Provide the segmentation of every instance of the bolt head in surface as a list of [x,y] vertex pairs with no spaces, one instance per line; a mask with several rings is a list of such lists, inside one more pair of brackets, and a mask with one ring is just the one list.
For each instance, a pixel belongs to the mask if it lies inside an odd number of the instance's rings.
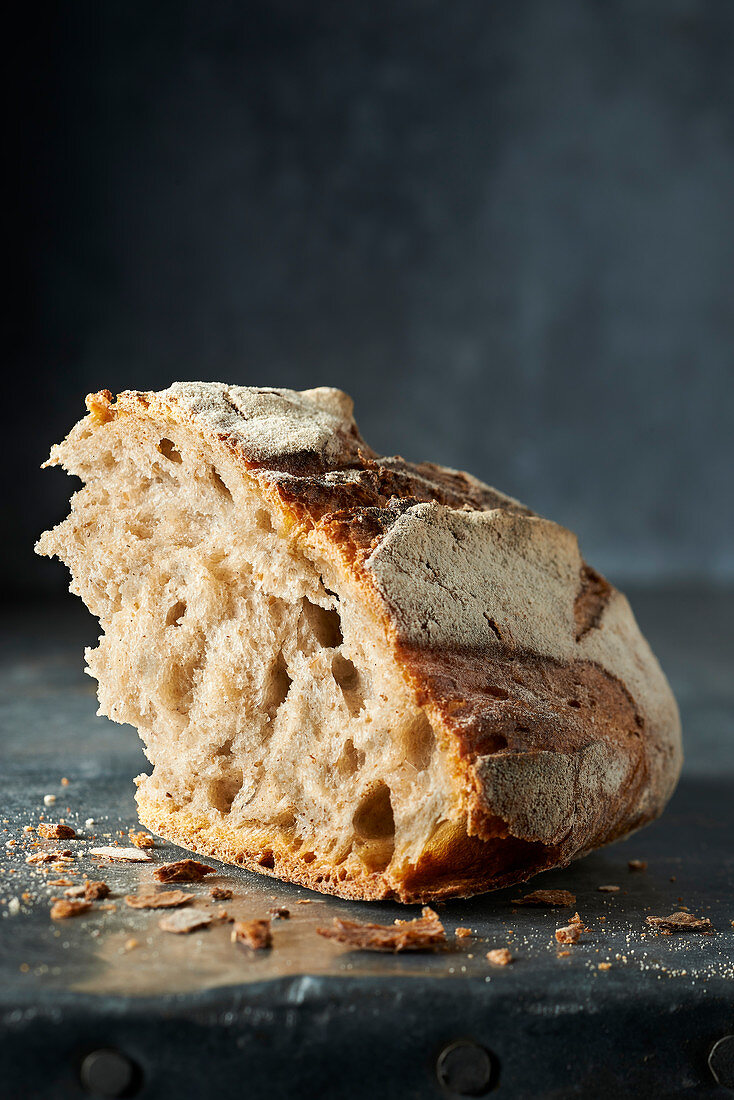
[[463,1039],[448,1044],[439,1054],[436,1065],[437,1079],[452,1097],[480,1097],[489,1092],[492,1086],[493,1068],[493,1059],[489,1052],[473,1040]]
[[85,1056],[80,1066],[80,1079],[83,1089],[92,1096],[103,1098],[119,1098],[133,1096],[138,1090],[139,1074],[136,1066],[127,1055],[113,1048],[103,1048],[94,1051]]
[[712,1074],[717,1083],[723,1087],[734,1090],[734,1035],[727,1035],[718,1040],[711,1049],[708,1059],[708,1064]]

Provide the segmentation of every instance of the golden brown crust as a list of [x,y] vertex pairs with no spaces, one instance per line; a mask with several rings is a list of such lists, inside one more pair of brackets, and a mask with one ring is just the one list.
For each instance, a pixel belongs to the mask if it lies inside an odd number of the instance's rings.
[[679,722],[674,698],[622,595],[581,559],[574,536],[466,474],[436,466],[377,456],[360,438],[347,396],[331,389],[291,392],[186,382],[159,393],[123,392],[113,403],[106,390],[88,398],[90,414],[101,428],[114,417],[143,416],[186,424],[237,461],[243,477],[253,479],[288,527],[332,561],[372,610],[449,759],[457,794],[456,817],[439,830],[415,865],[340,878],[338,869],[303,863],[271,837],[237,836],[139,794],[141,818],[154,831],[218,858],[345,897],[415,900],[466,894],[527,879],[539,870],[564,863],[657,817],[675,785],[681,762]]

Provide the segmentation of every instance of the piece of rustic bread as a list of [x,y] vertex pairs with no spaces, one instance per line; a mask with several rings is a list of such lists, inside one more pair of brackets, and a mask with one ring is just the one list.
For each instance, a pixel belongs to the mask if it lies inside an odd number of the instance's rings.
[[610,842],[658,816],[673,789],[682,763],[676,702],[623,597],[581,560],[574,535],[462,472],[375,455],[358,434],[349,397],[335,389],[259,389],[212,383],[178,383],[159,393],[103,391],[87,398],[89,413],[49,458],[83,480],[66,521],[42,536],[37,550],[64,559],[73,574],[71,587],[99,618],[104,634],[87,656],[89,673],[99,681],[100,713],[138,728],[154,771],[137,780],[140,819],[152,830],[193,850],[342,897],[417,901],[478,892],[528,878]]

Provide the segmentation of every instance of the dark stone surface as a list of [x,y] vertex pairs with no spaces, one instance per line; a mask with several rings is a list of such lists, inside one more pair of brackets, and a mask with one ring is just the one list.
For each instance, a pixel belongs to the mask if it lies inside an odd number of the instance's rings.
[[[135,1067],[134,1094],[147,1098],[252,1097],[409,1098],[452,1097],[437,1072],[442,1050],[466,1039],[489,1052],[497,1095],[512,1098],[726,1096],[713,1077],[708,1058],[716,1041],[731,1033],[734,1016],[734,796],[734,684],[732,680],[734,594],[723,592],[635,592],[633,604],[678,693],[686,733],[687,765],[681,785],[663,819],[633,837],[562,870],[538,877],[532,885],[570,889],[591,932],[561,958],[553,934],[572,912],[513,907],[519,887],[440,907],[451,947],[438,955],[391,956],[348,952],[313,931],[335,915],[386,921],[418,911],[394,905],[346,903],[219,864],[216,880],[236,889],[230,912],[239,917],[262,916],[276,901],[290,908],[291,920],[275,922],[273,952],[250,955],[229,943],[229,928],[221,924],[183,938],[158,930],[159,913],[128,909],[122,896],[152,878],[150,865],[98,865],[85,854],[91,836],[107,844],[136,824],[131,777],[146,766],[134,732],[96,717],[93,683],[82,675],[81,647],[95,640],[94,622],[77,606],[32,608],[4,616],[0,647],[0,715],[4,731],[1,801],[5,858],[0,884],[0,1075],[2,1100],[81,1098],[80,1075],[86,1058],[98,1050],[116,1049]],[[63,892],[24,860],[35,840],[21,829],[44,814],[51,821],[63,816],[77,827],[75,868],[110,882],[114,908],[54,924],[48,919],[49,897]],[[645,925],[645,914],[667,914],[682,904],[712,920],[715,936],[658,936]],[[492,968],[485,959],[487,949],[509,945],[516,961],[504,968]],[[155,863],[179,856],[180,850],[162,844],[153,852]],[[629,873],[627,859],[647,859],[647,873]],[[211,881],[191,888],[205,905]],[[471,927],[472,938],[454,939],[457,926]],[[598,892],[605,883],[622,887],[616,894]],[[11,898],[20,899],[20,912],[8,911]],[[44,807],[43,795],[56,794],[55,804]]]
[[6,58],[18,117],[9,158],[19,199],[8,220],[14,238],[6,260],[12,289],[4,359],[6,374],[7,441],[16,460],[0,522],[9,565],[0,579],[7,591],[62,591],[63,571],[33,560],[27,549],[41,528],[62,515],[68,488],[60,474],[39,474],[36,467],[79,415],[88,390],[162,387],[179,377],[286,386],[337,385],[353,393],[366,438],[378,449],[467,469],[578,532],[590,562],[616,579],[734,575],[734,517],[727,506],[734,458],[733,408],[734,286],[734,5],[718,0],[374,0],[369,4],[218,0],[214,5],[170,0],[78,1],[14,8],[24,27]]

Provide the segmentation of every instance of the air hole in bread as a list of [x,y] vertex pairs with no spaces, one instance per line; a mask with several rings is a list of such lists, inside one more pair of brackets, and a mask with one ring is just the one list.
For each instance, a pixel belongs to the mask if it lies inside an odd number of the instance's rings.
[[393,856],[395,845],[395,823],[390,791],[387,785],[381,782],[368,794],[364,797],[354,816],[354,827],[356,835],[356,850],[358,858],[369,872],[381,872],[388,866]]
[[212,480],[216,488],[225,500],[231,503],[233,499],[230,491],[218,471],[214,468],[212,468]]
[[421,713],[416,718],[407,728],[405,736],[405,759],[413,767],[419,771],[427,769],[431,764],[436,747],[435,733],[425,714]]
[[351,738],[348,738],[345,743],[338,758],[336,766],[337,772],[345,778],[353,776],[358,772],[365,762],[365,754],[363,751],[356,749]]
[[182,456],[171,439],[163,437],[159,442],[158,449],[163,456],[175,464],[182,464]]
[[484,689],[487,694],[495,698],[502,700],[509,698],[509,692],[505,689],[496,686],[491,684],[486,684]]
[[183,620],[187,609],[186,601],[179,599],[169,610],[166,617],[166,626],[179,626]]
[[229,814],[233,803],[242,786],[242,776],[233,774],[210,781],[208,788],[208,798],[211,805],[214,809],[223,814]]
[[336,648],[342,644],[343,638],[339,613],[333,609],[326,609],[312,602],[308,599],[303,600],[303,613],[306,621],[314,635],[318,644],[325,648]]
[[355,716],[363,709],[365,700],[359,673],[353,662],[337,652],[332,659],[332,671],[336,682],[340,688],[350,713]]
[[577,700],[575,699],[571,699],[567,701],[567,706],[578,709],[583,705]]
[[390,790],[386,784],[381,782],[365,796],[355,812],[353,820],[356,833],[363,839],[372,840],[383,839],[394,836],[395,824],[390,794]]
[[282,651],[278,655],[271,669],[270,679],[267,689],[267,700],[266,709],[272,717],[282,706],[285,702],[292,684],[292,679],[288,672],[287,667]]

